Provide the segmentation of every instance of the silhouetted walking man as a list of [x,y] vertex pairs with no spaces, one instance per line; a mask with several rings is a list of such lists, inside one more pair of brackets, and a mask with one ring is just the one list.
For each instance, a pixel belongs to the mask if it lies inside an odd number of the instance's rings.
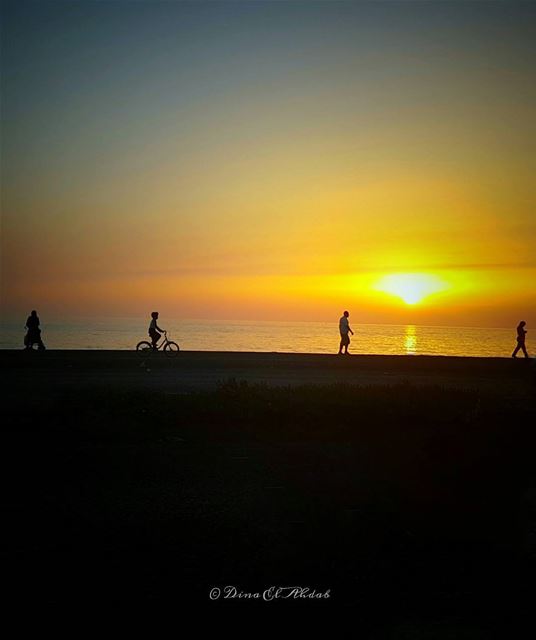
[[27,320],[25,327],[27,330],[24,341],[25,347],[27,349],[31,349],[34,344],[37,344],[39,350],[45,350],[45,346],[42,341],[41,336],[40,321],[36,311],[32,310],[30,315]]
[[526,349],[525,342],[525,337],[527,332],[524,328],[526,324],[526,321],[521,321],[517,327],[517,345],[512,354],[512,357],[515,358],[519,350],[523,351],[525,358],[528,358],[529,356]]
[[348,348],[350,344],[350,340],[349,333],[354,334],[354,333],[350,327],[348,319],[349,315],[349,311],[344,311],[343,315],[340,319],[339,324],[339,328],[341,339],[338,353],[342,355],[344,347],[344,354],[348,354]]

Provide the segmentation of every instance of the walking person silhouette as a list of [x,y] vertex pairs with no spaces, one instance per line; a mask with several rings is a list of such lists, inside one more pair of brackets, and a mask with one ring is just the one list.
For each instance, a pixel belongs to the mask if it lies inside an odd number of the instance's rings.
[[527,352],[525,344],[525,337],[527,332],[524,327],[525,327],[526,323],[525,321],[521,321],[517,327],[517,345],[512,354],[512,358],[516,358],[516,356],[519,350],[523,351],[525,358],[529,358],[528,352]]
[[39,350],[45,350],[45,346],[41,338],[40,321],[36,311],[32,310],[30,315],[27,320],[25,327],[27,331],[24,339],[25,349],[31,349],[35,343],[37,344]]
[[349,311],[344,311],[343,315],[339,321],[339,329],[341,338],[338,355],[343,354],[343,347],[344,349],[344,354],[349,355],[348,348],[350,344],[350,340],[349,333],[354,334],[354,333],[350,327],[348,319],[349,315]]

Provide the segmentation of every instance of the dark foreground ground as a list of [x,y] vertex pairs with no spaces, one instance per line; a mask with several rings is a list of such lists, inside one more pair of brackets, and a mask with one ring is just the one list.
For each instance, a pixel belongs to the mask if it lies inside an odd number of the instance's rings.
[[[517,637],[524,625],[535,631],[533,612],[536,590],[536,414],[534,369],[524,361],[442,358],[293,356],[281,354],[182,354],[176,362],[157,357],[142,365],[132,354],[65,352],[34,353],[4,352],[1,356],[4,389],[3,488],[2,567],[8,596],[4,603],[29,615],[41,607],[51,612],[124,610],[185,617],[199,610],[220,614],[255,612],[258,620],[278,612],[335,610],[350,615],[355,636],[365,638],[464,638]],[[329,597],[304,599],[305,592],[286,590],[268,603],[261,598],[270,587],[298,587]],[[232,586],[244,597],[224,598],[225,586]],[[222,590],[219,599],[210,600],[212,589]]]
[[27,388],[29,384],[43,392],[50,390],[88,388],[159,391],[169,393],[182,393],[197,390],[213,390],[229,379],[244,380],[250,383],[264,383],[274,386],[345,383],[350,384],[390,384],[409,381],[416,385],[436,384],[449,387],[469,387],[494,392],[499,388],[513,396],[525,394],[528,373],[536,374],[536,360],[501,358],[474,358],[419,356],[387,356],[263,353],[225,352],[180,352],[176,358],[165,357],[161,351],[146,358],[132,351],[79,351],[73,350],[24,353],[21,349],[0,351],[1,366],[11,386]]

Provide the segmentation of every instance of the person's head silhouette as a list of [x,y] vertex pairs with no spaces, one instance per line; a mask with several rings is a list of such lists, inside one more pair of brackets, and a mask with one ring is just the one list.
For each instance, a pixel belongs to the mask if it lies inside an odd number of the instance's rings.
[[151,314],[151,317],[155,319],[157,319],[159,317],[159,313],[155,311],[154,310]]
[[348,311],[344,311],[344,314],[342,314],[346,317],[350,316],[349,315],[349,312]]

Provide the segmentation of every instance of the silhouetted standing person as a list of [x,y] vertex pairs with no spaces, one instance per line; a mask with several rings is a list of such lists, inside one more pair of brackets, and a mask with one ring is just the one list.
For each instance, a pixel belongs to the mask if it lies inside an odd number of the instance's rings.
[[349,333],[354,334],[354,333],[350,327],[348,319],[349,315],[349,311],[344,311],[343,315],[340,319],[339,324],[339,328],[341,339],[338,353],[342,355],[344,347],[344,354],[348,354],[348,348],[350,344],[350,340]]
[[517,327],[517,345],[512,354],[512,357],[515,358],[519,350],[523,351],[525,358],[528,358],[529,356],[526,349],[525,342],[525,337],[527,332],[524,328],[526,324],[526,321],[521,321]]
[[159,316],[159,312],[152,312],[151,314],[152,320],[151,320],[148,332],[149,336],[151,337],[153,349],[157,351],[157,344],[159,339],[164,331],[163,329],[159,328],[157,324],[157,320]]
[[27,320],[25,327],[27,330],[24,341],[26,349],[31,349],[34,344],[37,344],[39,350],[45,350],[45,346],[42,341],[41,336],[40,321],[36,311],[32,310],[30,315]]

